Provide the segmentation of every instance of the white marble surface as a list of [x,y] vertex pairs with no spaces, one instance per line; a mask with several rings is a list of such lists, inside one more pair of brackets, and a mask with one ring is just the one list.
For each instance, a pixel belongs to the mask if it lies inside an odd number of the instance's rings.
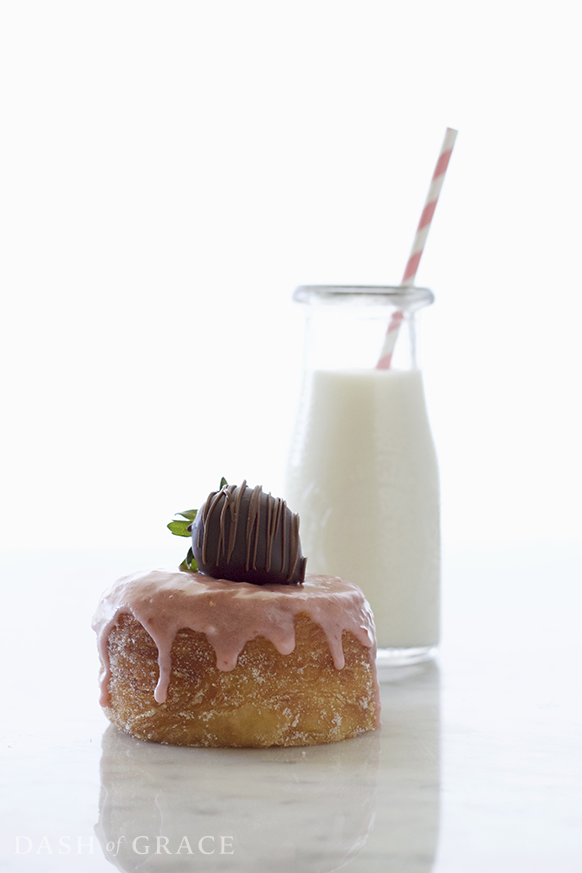
[[3,554],[0,564],[2,576],[2,756],[1,869],[8,871],[174,871],[205,870],[322,873],[342,868],[363,873],[548,873],[578,873],[582,868],[582,718],[580,620],[582,613],[582,547],[496,550],[483,548],[447,555],[444,568],[444,641],[436,663],[394,670],[382,687],[383,729],[343,744],[305,749],[239,750],[178,749],[140,743],[109,727],[97,704],[97,658],[89,621],[98,596],[117,575],[144,566],[162,564],[168,556],[103,552]]

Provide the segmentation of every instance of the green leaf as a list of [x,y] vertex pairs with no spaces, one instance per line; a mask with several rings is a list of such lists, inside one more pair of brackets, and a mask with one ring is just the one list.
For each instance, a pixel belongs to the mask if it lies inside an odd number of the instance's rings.
[[175,535],[180,536],[189,537],[192,535],[188,529],[191,523],[188,519],[185,520],[174,520],[170,522],[167,526],[170,531]]
[[193,554],[192,548],[190,548],[184,561],[180,564],[179,569],[192,572],[197,572],[198,568],[196,561]]
[[223,476],[220,481],[220,491],[225,485],[229,485],[227,481]]
[[176,518],[170,522],[167,526],[174,535],[189,537],[190,535],[188,528],[194,520],[197,514],[197,509],[193,509],[177,513],[176,514]]

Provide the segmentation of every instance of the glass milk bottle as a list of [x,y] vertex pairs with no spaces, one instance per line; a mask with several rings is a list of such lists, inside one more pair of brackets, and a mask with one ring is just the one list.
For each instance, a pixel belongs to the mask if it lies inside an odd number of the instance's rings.
[[[362,588],[373,609],[377,632],[379,665],[408,664],[430,658],[439,640],[440,539],[438,468],[427,414],[422,377],[417,360],[417,312],[435,300],[429,289],[407,287],[300,286],[292,298],[306,309],[306,332],[303,387],[287,465],[285,498],[293,511],[299,513],[303,554],[307,556],[307,572],[345,577]],[[390,369],[376,369],[388,322],[395,311],[403,314]]]

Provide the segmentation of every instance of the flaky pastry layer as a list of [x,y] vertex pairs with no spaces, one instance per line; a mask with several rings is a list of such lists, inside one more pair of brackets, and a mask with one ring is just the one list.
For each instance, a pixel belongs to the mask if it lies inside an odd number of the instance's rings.
[[157,647],[150,635],[132,615],[123,612],[109,634],[108,647],[110,661],[109,704],[104,710],[111,721],[136,738],[175,745],[213,747],[306,746],[340,741],[374,729],[377,725],[372,649],[365,647],[347,630],[342,637],[345,665],[341,671],[335,668],[325,633],[305,612],[295,616],[296,646],[291,654],[283,655],[264,637],[247,641],[233,670],[223,671],[216,669],[216,655],[205,634],[188,629],[179,630],[171,649],[172,670],[166,701],[158,704],[153,696],[159,675]]

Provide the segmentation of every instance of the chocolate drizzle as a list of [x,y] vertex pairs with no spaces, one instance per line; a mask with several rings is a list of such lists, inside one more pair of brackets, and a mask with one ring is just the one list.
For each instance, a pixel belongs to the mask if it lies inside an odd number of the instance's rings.
[[244,480],[241,486],[225,485],[220,491],[211,493],[191,526],[193,552],[200,571],[207,575],[236,582],[248,582],[260,585],[269,584],[300,584],[304,581],[306,560],[302,555],[299,534],[299,517],[288,509],[284,500],[263,492],[261,486],[250,488]]

